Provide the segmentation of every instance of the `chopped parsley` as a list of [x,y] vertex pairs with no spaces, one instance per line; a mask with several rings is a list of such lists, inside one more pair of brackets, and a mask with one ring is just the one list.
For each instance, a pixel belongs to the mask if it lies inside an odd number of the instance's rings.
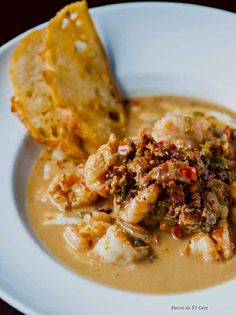
[[225,163],[226,162],[224,157],[220,156],[218,157],[214,157],[211,159],[211,163],[220,165],[224,165]]
[[143,240],[138,238],[134,238],[133,240],[133,244],[135,247],[139,247],[147,245],[146,244]]
[[203,112],[199,111],[194,111],[193,114],[195,117],[203,117],[205,114]]

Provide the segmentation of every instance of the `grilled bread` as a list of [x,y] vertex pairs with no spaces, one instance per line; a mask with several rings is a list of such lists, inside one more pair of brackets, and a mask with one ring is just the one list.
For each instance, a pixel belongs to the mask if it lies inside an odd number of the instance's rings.
[[14,52],[11,67],[11,75],[14,91],[14,97],[12,97],[12,111],[15,112],[25,125],[34,139],[52,149],[57,147],[69,154],[80,156],[85,155],[81,148],[81,138],[73,132],[73,116],[69,110],[58,108],[53,101],[51,92],[47,84],[44,79],[43,73],[45,68],[45,65],[40,55],[44,45],[45,29],[37,30],[31,33],[24,38]]
[[122,136],[125,128],[125,114],[118,90],[111,74],[105,53],[89,14],[86,1],[81,1],[69,5],[62,9],[50,22],[46,30],[43,57],[46,64],[45,77],[47,83],[51,88],[53,100],[57,106],[71,110],[76,124],[74,132],[82,138],[86,144],[96,148],[107,141],[111,133]]

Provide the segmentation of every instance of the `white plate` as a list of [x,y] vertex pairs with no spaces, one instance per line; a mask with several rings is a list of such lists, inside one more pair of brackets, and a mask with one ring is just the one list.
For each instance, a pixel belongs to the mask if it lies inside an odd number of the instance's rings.
[[[10,112],[10,99],[12,92],[8,72],[13,48],[25,34],[23,34],[1,48],[0,53],[0,170],[1,177],[0,201],[0,294],[3,299],[25,313],[46,315],[103,314],[125,314],[148,315],[183,313],[171,311],[172,306],[206,306],[210,310],[198,312],[206,314],[233,314],[235,309],[236,280],[232,281],[216,287],[192,293],[173,295],[145,295],[120,291],[96,284],[67,270],[47,254],[35,239],[27,223],[25,212],[24,198],[27,175],[38,147],[27,135],[25,128]],[[97,8],[91,10],[96,26],[105,46],[114,71],[125,95],[159,93],[166,93],[188,95],[218,102],[232,109],[236,106],[236,15],[222,11],[198,6],[168,3],[147,3],[123,4]]]

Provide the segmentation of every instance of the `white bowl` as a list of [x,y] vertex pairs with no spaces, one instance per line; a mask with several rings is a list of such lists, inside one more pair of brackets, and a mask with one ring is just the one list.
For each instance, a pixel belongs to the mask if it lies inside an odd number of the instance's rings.
[[[12,92],[9,75],[9,68],[12,51],[24,34],[4,45],[0,50],[0,171],[1,177],[0,202],[0,296],[5,300],[23,312],[29,314],[57,315],[92,314],[133,314],[140,315],[173,314],[172,306],[179,307],[189,307],[196,306],[200,313],[201,307],[208,307],[207,314],[234,314],[236,284],[235,280],[209,289],[191,293],[172,295],[146,295],[116,290],[90,281],[66,269],[52,258],[43,248],[35,238],[27,220],[24,201],[27,175],[39,148],[27,135],[25,128],[10,112],[10,99]],[[147,3],[122,4],[102,7],[91,10],[94,21],[107,51],[111,65],[125,96],[166,93],[197,97],[220,103],[231,109],[235,109],[236,99],[236,15],[224,11],[191,5],[168,3]]]

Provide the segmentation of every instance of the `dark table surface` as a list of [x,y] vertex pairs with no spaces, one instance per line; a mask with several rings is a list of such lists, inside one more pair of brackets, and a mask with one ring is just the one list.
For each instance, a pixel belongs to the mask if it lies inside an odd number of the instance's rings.
[[[74,1],[72,0],[71,1],[65,0],[55,0],[51,1],[47,0],[33,0],[30,5],[28,0],[8,0],[1,4],[0,13],[0,46],[17,35],[41,23],[46,21],[56,14],[54,13],[61,8],[66,4]],[[191,1],[172,1],[173,2],[179,2],[192,3],[210,6],[219,8],[231,11],[236,12],[236,1],[232,0],[228,1],[222,0],[217,0],[213,1],[209,0]],[[22,314],[0,299],[0,315],[18,315]],[[107,4],[125,2],[135,2],[133,1],[116,1],[88,0],[89,6],[93,7]]]

